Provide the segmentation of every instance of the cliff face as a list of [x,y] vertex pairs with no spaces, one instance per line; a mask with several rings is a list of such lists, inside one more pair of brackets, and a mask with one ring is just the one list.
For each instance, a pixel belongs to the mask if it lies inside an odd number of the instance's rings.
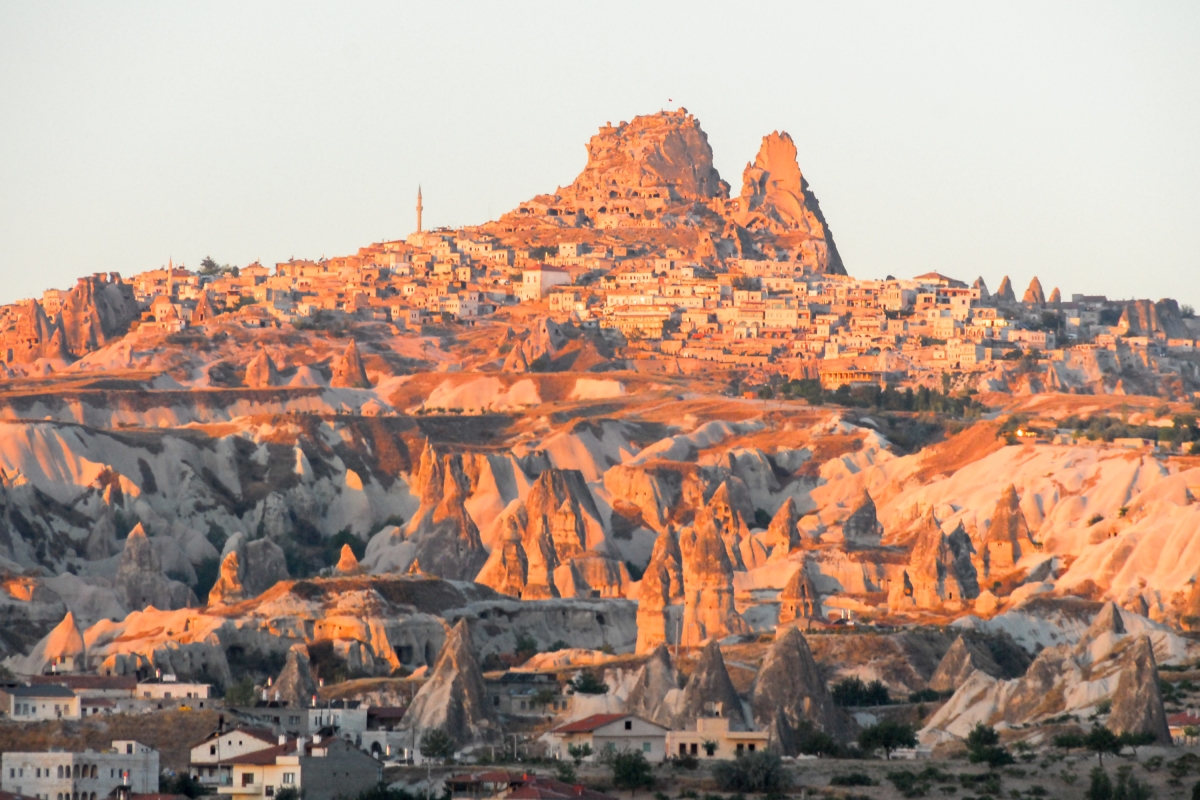
[[848,728],[847,721],[836,707],[804,637],[796,627],[789,627],[778,632],[774,643],[768,652],[756,679],[752,697],[753,716],[759,729],[775,731],[775,745],[787,755],[794,755],[798,752],[792,735],[806,725],[843,739]]
[[478,663],[475,657],[466,620],[462,619],[451,630],[432,670],[430,677],[416,695],[401,721],[401,727],[414,729],[419,736],[430,729],[442,729],[460,745],[485,739],[493,733],[496,722]]
[[731,218],[739,225],[752,232],[764,231],[777,235],[799,235],[805,240],[797,255],[812,270],[845,275],[845,269],[817,200],[799,168],[795,144],[787,132],[775,132],[764,137],[755,161],[746,167],[743,174],[743,185],[739,201]]
[[636,117],[630,122],[604,127],[587,143],[588,161],[584,169],[564,194],[597,195],[614,200],[630,197],[652,197],[656,199],[693,201],[728,196],[729,186],[722,180],[713,165],[712,150],[698,120],[684,109]]
[[130,324],[138,315],[138,308],[130,285],[122,282],[118,279],[108,280],[101,274],[80,279],[64,300],[61,311],[61,323],[68,350],[75,356],[82,356],[119,338],[127,332]]
[[440,577],[462,580],[473,580],[488,557],[475,523],[463,503],[469,491],[469,480],[463,470],[462,455],[440,455],[430,443],[422,453],[413,492],[420,498],[420,506],[406,528],[406,537],[414,543],[416,558],[422,571]]

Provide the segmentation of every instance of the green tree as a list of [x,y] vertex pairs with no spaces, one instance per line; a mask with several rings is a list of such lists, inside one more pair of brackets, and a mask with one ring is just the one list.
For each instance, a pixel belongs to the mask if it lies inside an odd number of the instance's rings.
[[200,263],[200,274],[205,275],[215,275],[219,273],[221,269],[219,264],[209,256],[205,256]]
[[994,728],[978,722],[966,739],[970,763],[986,763],[992,768],[1014,763],[1012,755],[1000,745],[1000,737]]
[[420,748],[421,755],[428,759],[439,759],[444,762],[453,757],[457,749],[457,745],[451,736],[443,730],[434,728],[428,731],[421,737]]
[[580,745],[568,745],[568,753],[576,766],[579,766],[584,759],[592,755],[593,751],[589,743],[585,743]]
[[707,739],[702,742],[702,747],[705,751],[708,757],[712,757],[715,753],[719,746],[718,741]]
[[517,657],[523,660],[527,660],[538,653],[537,643],[535,639],[527,634],[522,634],[517,637],[514,653]]
[[1200,800],[1200,781],[1198,781],[1193,787],[1191,794],[1192,800]]
[[762,792],[775,794],[788,787],[791,782],[791,776],[783,766],[781,758],[776,754],[765,750],[741,755],[732,761],[724,761],[717,763],[713,770],[713,776],[722,790],[737,792]]
[[160,780],[160,792],[164,794],[185,796],[189,798],[195,798],[206,794],[204,787],[187,772],[183,772]]
[[1070,750],[1084,747],[1086,743],[1085,737],[1079,731],[1071,731],[1061,734],[1055,735],[1052,740],[1053,746],[1057,747],[1069,752]]
[[615,788],[630,791],[632,795],[639,788],[653,788],[655,784],[651,766],[641,751],[623,751],[616,753],[612,760],[613,784]]
[[577,779],[575,766],[566,761],[559,760],[555,762],[554,767],[555,775],[556,779],[565,783],[575,784]]
[[899,748],[917,746],[917,741],[915,731],[911,725],[899,723],[891,720],[885,720],[861,730],[858,739],[859,747],[866,753],[872,753],[876,750],[881,749],[885,752],[885,758],[890,760],[890,753]]
[[576,693],[593,695],[608,694],[608,688],[606,684],[602,681],[593,673],[589,671],[583,671],[569,684]]
[[543,709],[556,700],[557,696],[557,692],[551,688],[543,688],[534,693],[531,697],[530,701],[533,706]]
[[1153,734],[1146,732],[1139,733],[1125,732],[1118,736],[1118,749],[1125,747],[1130,747],[1134,752],[1135,760],[1137,747],[1141,746],[1152,745],[1157,741]]
[[1103,765],[1103,755],[1107,753],[1115,755],[1123,748],[1118,736],[1105,727],[1096,724],[1083,740],[1086,748],[1097,754],[1100,765]]

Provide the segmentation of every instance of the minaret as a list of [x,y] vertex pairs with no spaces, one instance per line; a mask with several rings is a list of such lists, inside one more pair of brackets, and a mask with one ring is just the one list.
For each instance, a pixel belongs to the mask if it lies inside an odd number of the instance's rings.
[[169,258],[169,262],[167,270],[167,295],[168,299],[173,299],[173,259]]
[[416,233],[422,233],[422,216],[423,208],[421,188],[419,184],[416,211],[416,222],[417,220]]

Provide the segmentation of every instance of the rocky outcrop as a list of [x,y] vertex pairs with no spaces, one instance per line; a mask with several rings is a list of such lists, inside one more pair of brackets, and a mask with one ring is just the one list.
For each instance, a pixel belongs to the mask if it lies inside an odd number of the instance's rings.
[[630,713],[638,715],[669,728],[673,723],[674,715],[670,700],[679,693],[679,675],[672,661],[667,645],[660,643],[651,652],[626,700],[626,710]]
[[209,591],[207,601],[210,606],[231,605],[247,599],[247,593],[241,579],[241,570],[238,554],[235,550],[225,554],[220,566],[218,579]]
[[991,299],[986,283],[980,275],[972,284],[972,288],[977,290],[979,292],[980,300],[986,302]]
[[1051,292],[1047,300],[1050,305],[1058,305],[1062,303],[1061,293],[1058,287],[1055,287]]
[[949,601],[959,601],[976,598],[979,594],[978,573],[973,560],[976,555],[975,547],[961,524],[948,536],[943,532],[931,509],[919,527],[906,573],[912,589],[912,604],[920,608],[939,608]]
[[285,665],[269,691],[270,699],[283,703],[289,708],[303,708],[311,706],[318,691],[317,684],[312,673],[308,648],[304,645],[298,644],[292,646],[287,653]]
[[588,159],[585,168],[570,186],[561,193],[564,198],[594,197],[610,200],[648,197],[670,201],[694,201],[727,196],[729,188],[714,167],[711,147],[698,121],[684,110],[635,117],[631,122],[605,126],[587,144]]
[[75,356],[81,356],[100,348],[121,337],[128,331],[130,323],[138,317],[139,310],[130,285],[124,283],[114,276],[110,281],[103,273],[79,279],[77,283],[63,300],[60,313],[61,325],[67,349]]
[[466,619],[461,619],[450,632],[428,679],[413,699],[400,723],[401,728],[414,730],[418,738],[425,732],[432,729],[444,730],[460,746],[489,739],[497,730],[497,724],[481,673],[472,648]]
[[475,523],[463,504],[469,493],[470,483],[463,469],[462,455],[440,455],[431,444],[427,444],[422,454],[415,477],[413,491],[420,499],[420,505],[405,529],[406,538],[415,544],[414,554],[424,573],[462,581],[474,579],[488,558]]
[[795,627],[781,627],[763,661],[755,681],[751,703],[755,724],[759,729],[773,731],[772,744],[786,755],[797,755],[798,751],[795,733],[808,726],[840,738],[846,738],[848,723],[835,705],[823,677],[801,632]]
[[772,518],[764,538],[764,546],[770,546],[770,560],[774,561],[784,559],[793,551],[801,547],[801,539],[798,527],[800,516],[794,500],[790,495]]
[[1040,305],[1044,305],[1046,301],[1043,289],[1039,279],[1035,276],[1031,281],[1023,296],[1022,302],[1026,304]]
[[245,373],[244,384],[251,388],[262,388],[280,385],[282,382],[275,364],[269,354],[265,351],[261,351],[248,362]]
[[546,372],[552,365],[552,361],[566,345],[569,339],[561,326],[551,318],[541,317],[523,340],[509,351],[502,368],[505,372]]
[[196,605],[197,601],[189,587],[180,582],[168,579],[163,572],[159,557],[140,522],[132,530],[127,537],[118,568],[115,585],[119,597],[130,610],[140,610],[150,606],[162,610],[170,610]]
[[986,649],[960,635],[943,657],[929,683],[929,689],[941,692],[955,689],[960,686],[977,670],[996,678],[1005,677],[1001,668]]
[[779,624],[784,624],[799,619],[818,619],[822,617],[822,608],[820,595],[807,567],[807,560],[801,562],[799,567],[789,579],[780,595]]
[[1016,300],[1014,291],[1009,277],[1006,274],[1003,278],[994,296],[999,302],[1008,303],[1014,303]]
[[[622,597],[629,580],[624,564],[610,555],[600,514],[580,471],[551,468],[543,471],[524,500],[511,509],[501,521],[505,531],[505,541],[494,550],[475,580],[489,586],[526,599],[583,596]],[[523,571],[525,585],[515,584]]]
[[1010,571],[1023,554],[1032,549],[1034,541],[1020,505],[1020,501],[1014,485],[1010,484],[1002,493],[993,512],[984,543],[983,562],[986,575],[990,577]]
[[741,702],[729,677],[718,642],[714,640],[706,645],[694,670],[688,680],[674,716],[674,728],[679,729],[695,729],[695,720],[700,717],[723,717],[729,719],[730,730],[746,730],[748,726],[743,713]]
[[813,246],[810,266],[813,270],[835,274],[845,274],[845,269],[819,205],[797,163],[797,151],[791,136],[785,132],[774,132],[764,137],[755,161],[744,169],[741,195],[732,218],[737,224],[751,232],[767,231],[773,234],[802,234]]
[[272,587],[277,583],[289,579],[286,556],[282,548],[270,540],[265,538],[247,541],[245,534],[238,532],[229,537],[224,546],[222,553],[222,571],[225,567],[225,561],[231,553],[236,553],[237,579],[229,583],[230,589],[240,585],[240,599],[248,599],[258,596]]
[[842,528],[845,543],[847,547],[867,547],[876,546],[881,542],[883,529],[878,520],[876,505],[868,492],[864,488],[854,510],[843,523]]
[[13,671],[22,675],[39,675],[51,672],[67,673],[72,672],[85,672],[88,668],[85,641],[72,612],[68,611],[61,621],[40,640],[33,647],[28,655],[15,658],[8,662]]
[[750,540],[750,531],[747,518],[753,519],[753,506],[744,483],[739,478],[731,477],[721,483],[710,499],[705,510],[708,517],[713,521],[721,535],[730,562],[734,570],[741,571],[748,568],[743,553],[743,544]]
[[684,609],[680,643],[685,646],[697,646],[711,638],[719,639],[732,634],[749,632],[749,626],[737,611],[734,604],[733,571],[725,545],[710,514],[703,512],[698,514],[694,525],[683,530],[680,536],[680,549],[683,561]]
[[330,386],[336,388],[370,388],[370,383],[356,341],[351,339],[342,356],[334,361]]
[[334,568],[334,573],[346,576],[360,574],[363,572],[358,560],[349,544],[343,544],[338,561]]
[[1172,741],[1161,696],[1159,675],[1150,638],[1144,635],[1138,637],[1122,656],[1122,668],[1112,700],[1112,707],[1107,727],[1117,734],[1150,734],[1159,745],[1170,745]]
[[1151,336],[1158,334],[1171,338],[1187,337],[1188,333],[1183,323],[1181,311],[1177,301],[1172,299],[1164,299],[1157,302],[1149,300],[1134,300],[1126,303],[1117,325],[1119,330],[1133,336]]
[[682,555],[675,534],[668,530],[659,534],[655,542],[648,565],[643,575],[638,594],[638,639],[636,649],[639,653],[648,651],[668,641],[666,610],[668,606],[682,602],[684,594]]

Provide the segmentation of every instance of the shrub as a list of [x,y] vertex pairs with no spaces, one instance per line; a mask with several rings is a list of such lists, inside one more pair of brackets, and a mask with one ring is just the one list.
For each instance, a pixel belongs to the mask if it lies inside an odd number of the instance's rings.
[[840,706],[878,706],[890,704],[891,700],[888,690],[878,679],[866,684],[856,676],[842,680],[833,686],[832,695],[835,703]]
[[858,739],[859,745],[864,752],[869,754],[878,749],[884,750],[886,758],[890,760],[891,751],[904,747],[914,747],[918,744],[913,726],[889,720],[885,720],[877,724],[866,728],[861,731]]
[[719,762],[713,769],[713,775],[719,787],[725,791],[750,792],[778,792],[791,785],[791,776],[783,766],[781,758],[775,753],[761,751],[741,755],[736,760]]
[[420,751],[423,757],[445,761],[452,758],[457,749],[457,745],[450,735],[440,729],[431,729],[422,736],[420,743]]
[[858,772],[849,773],[833,776],[830,780],[830,786],[842,786],[846,787],[859,786],[871,786],[876,785],[876,782],[864,773]]
[[653,788],[655,784],[651,766],[641,751],[624,751],[616,753],[612,759],[613,783],[615,788],[635,792],[639,788]]
[[589,671],[582,671],[570,684],[573,689],[576,693],[594,695],[607,694],[608,688],[606,684],[602,681],[593,673]]

